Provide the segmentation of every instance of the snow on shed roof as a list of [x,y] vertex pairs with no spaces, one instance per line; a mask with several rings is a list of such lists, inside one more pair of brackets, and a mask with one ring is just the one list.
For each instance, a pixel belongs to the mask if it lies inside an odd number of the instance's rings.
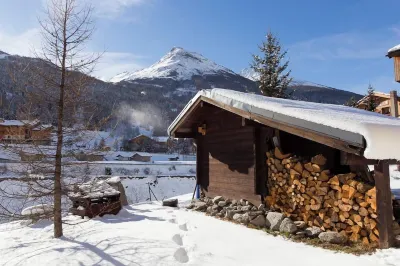
[[400,51],[400,44],[397,45],[389,49],[388,52],[387,56],[390,58],[394,56],[398,56]]
[[181,121],[188,110],[201,98],[205,98],[210,99],[221,104],[236,108],[249,113],[258,115],[272,120],[328,135],[328,136],[337,137],[350,143],[357,143],[361,146],[364,137],[366,141],[366,148],[363,155],[368,159],[395,159],[400,160],[400,119],[386,116],[372,112],[350,107],[338,105],[316,103],[274,98],[223,89],[213,89],[211,90],[202,90],[192,99],[173,122],[168,129],[168,133],[172,134],[180,120]]

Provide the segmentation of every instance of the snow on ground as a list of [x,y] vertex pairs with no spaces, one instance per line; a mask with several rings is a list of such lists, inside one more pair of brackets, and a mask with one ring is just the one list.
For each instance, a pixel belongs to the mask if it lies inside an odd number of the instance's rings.
[[271,265],[290,266],[297,265],[318,266],[322,265],[326,266],[349,265],[355,266],[400,265],[400,250],[392,249],[380,251],[372,255],[355,256],[349,254],[337,253],[327,250],[289,241],[281,237],[275,237],[259,230],[250,229],[243,226],[224,221],[182,208],[182,201],[187,201],[192,195],[178,196],[181,208],[162,207],[159,203],[144,203],[131,205],[122,210],[117,216],[108,215],[90,220],[83,220],[78,217],[69,216],[65,218],[64,231],[64,237],[60,239],[53,239],[52,224],[43,220],[37,224],[27,227],[23,227],[17,222],[0,225],[0,251],[2,255],[0,259],[0,265],[142,265],[228,265],[232,266]]

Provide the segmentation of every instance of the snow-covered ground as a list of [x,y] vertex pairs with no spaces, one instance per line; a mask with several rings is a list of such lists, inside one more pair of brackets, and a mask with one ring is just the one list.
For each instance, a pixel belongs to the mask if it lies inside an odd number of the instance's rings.
[[60,239],[53,239],[52,224],[46,221],[27,227],[21,226],[19,222],[0,225],[0,265],[7,265],[172,265],[228,265],[232,266],[271,265],[290,266],[297,265],[318,266],[322,265],[326,266],[349,265],[355,266],[400,265],[400,250],[392,249],[380,251],[372,255],[357,256],[329,251],[299,243],[295,243],[280,237],[275,237],[259,230],[250,229],[243,226],[224,221],[182,208],[182,202],[191,199],[191,194],[179,197],[181,208],[162,207],[159,203],[146,203],[131,205],[124,209],[116,216],[106,216],[89,220],[83,220],[78,217],[66,216],[64,227],[64,237]]

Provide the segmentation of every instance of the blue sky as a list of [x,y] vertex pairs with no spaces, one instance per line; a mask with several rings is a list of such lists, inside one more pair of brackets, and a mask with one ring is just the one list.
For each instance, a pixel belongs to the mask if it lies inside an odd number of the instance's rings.
[[[267,31],[271,30],[279,37],[283,46],[287,49],[293,76],[297,79],[309,81],[364,94],[369,82],[379,91],[387,91],[400,88],[400,84],[393,82],[393,62],[385,57],[386,51],[391,47],[400,43],[400,19],[398,15],[398,0],[334,0],[282,0],[278,1],[256,0],[93,0],[78,0],[94,3],[96,14],[97,30],[92,41],[88,45],[87,50],[95,52],[107,50],[101,62],[98,66],[96,76],[107,78],[125,70],[130,71],[151,65],[175,46],[198,52],[212,60],[237,72],[249,66],[251,54],[257,52],[257,45],[261,43]],[[39,27],[36,20],[45,0],[0,0],[0,49],[13,54],[29,55],[33,48],[40,45]]]

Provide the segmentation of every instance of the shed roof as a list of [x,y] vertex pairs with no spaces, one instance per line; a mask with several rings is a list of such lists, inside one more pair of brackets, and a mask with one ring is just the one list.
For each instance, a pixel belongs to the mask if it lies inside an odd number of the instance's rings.
[[230,111],[235,112],[245,117],[263,124],[283,125],[287,128],[293,127],[316,135],[329,137],[359,148],[365,148],[363,156],[368,159],[393,159],[400,160],[400,120],[372,112],[340,105],[325,104],[273,98],[252,94],[222,89],[214,89],[210,90],[202,90],[193,98],[172,123],[168,129],[168,133],[173,136],[181,123],[199,102],[205,101]]
[[397,45],[389,49],[388,52],[387,56],[390,58],[397,56],[400,56],[400,44]]

